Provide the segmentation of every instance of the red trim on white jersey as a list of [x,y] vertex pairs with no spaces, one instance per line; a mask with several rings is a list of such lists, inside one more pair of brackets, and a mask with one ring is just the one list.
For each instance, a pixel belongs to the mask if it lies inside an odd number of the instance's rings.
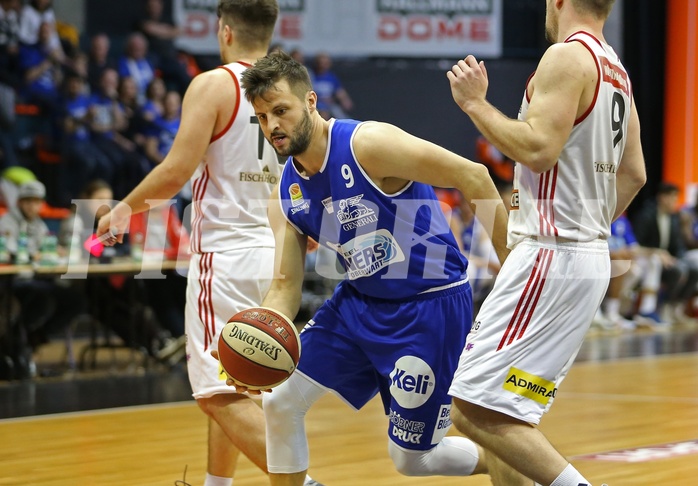
[[558,236],[558,230],[555,225],[554,206],[554,199],[557,182],[558,170],[557,162],[554,167],[539,176],[538,199],[537,203],[539,216],[539,234],[542,236]]
[[530,83],[530,82],[535,74],[536,71],[535,71],[529,75],[525,84],[525,96],[528,103],[530,103],[531,99],[531,98],[528,92],[528,87]]
[[225,66],[220,66],[220,68],[226,70],[231,76],[234,82],[236,91],[236,101],[234,109],[232,115],[227,124],[221,132],[215,135],[211,138],[211,142],[215,141],[222,137],[230,128],[234,122],[238,112],[240,104],[241,90],[236,76],[230,69]]
[[538,302],[551,265],[553,254],[553,250],[546,248],[540,248],[535,262],[534,267],[503,336],[497,348],[497,352],[504,347],[512,344],[515,339],[521,339],[529,324]]
[[197,252],[201,252],[201,229],[204,216],[201,201],[205,193],[210,177],[208,165],[206,167],[203,173],[193,184],[193,205],[195,216],[192,225],[191,243],[193,251]]
[[198,301],[199,307],[198,312],[200,320],[204,327],[204,351],[208,350],[209,346],[213,344],[213,339],[215,335],[215,318],[213,309],[211,283],[213,276],[213,270],[212,263],[213,253],[209,253],[203,255],[199,262],[199,277],[200,291]]
[[[573,42],[578,42],[584,46],[589,52],[594,60],[596,66],[597,72],[597,81],[594,95],[592,101],[587,109],[580,117],[575,120],[574,124],[576,125],[580,123],[585,119],[586,119],[593,109],[596,103],[598,96],[599,90],[601,83],[601,70],[597,58],[592,49],[587,43],[580,39],[572,39]],[[594,40],[600,43],[594,36],[589,36]],[[567,40],[564,42],[568,42]]]
[[568,36],[564,41],[564,42],[568,42],[572,37],[577,35],[579,34],[583,34],[588,36],[592,39],[601,47],[603,47],[603,43],[593,35],[588,32],[581,30],[580,30]]

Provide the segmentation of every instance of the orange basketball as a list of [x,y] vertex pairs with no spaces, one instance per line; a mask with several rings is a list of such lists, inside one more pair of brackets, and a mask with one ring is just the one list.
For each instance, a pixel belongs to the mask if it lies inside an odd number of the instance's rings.
[[218,348],[219,359],[226,374],[236,382],[250,389],[256,390],[273,388],[286,380],[294,372],[300,357],[300,338],[294,323],[281,313],[269,308],[257,307],[244,310],[234,315],[223,328],[219,337]]

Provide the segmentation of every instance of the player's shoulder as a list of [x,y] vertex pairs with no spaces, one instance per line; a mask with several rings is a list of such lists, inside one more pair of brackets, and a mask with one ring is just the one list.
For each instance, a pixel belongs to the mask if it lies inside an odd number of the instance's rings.
[[385,143],[385,138],[396,131],[401,131],[396,126],[389,123],[376,121],[365,121],[358,124],[354,137],[356,142],[359,140],[363,143],[371,143],[376,142]]
[[570,75],[591,71],[596,72],[596,62],[593,55],[585,45],[579,42],[560,42],[552,45],[546,50],[541,59],[538,67],[537,72],[542,70],[551,74],[558,73],[564,73]]
[[185,101],[199,105],[224,107],[236,102],[237,90],[233,88],[233,82],[230,73],[223,69],[213,69],[199,74],[192,79],[187,89],[185,96]]
[[195,76],[194,80],[198,79],[202,79],[211,82],[221,82],[232,83],[235,76],[232,70],[229,69],[224,66],[220,66],[203,72]]

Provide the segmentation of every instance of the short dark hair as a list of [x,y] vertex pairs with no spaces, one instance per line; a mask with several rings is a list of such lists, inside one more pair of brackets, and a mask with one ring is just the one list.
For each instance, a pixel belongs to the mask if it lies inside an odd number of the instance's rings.
[[246,47],[262,47],[266,49],[271,40],[279,11],[277,0],[219,0],[217,11],[218,17],[236,33],[241,44]]
[[275,84],[283,79],[287,81],[292,91],[299,99],[303,99],[307,92],[313,89],[307,69],[284,51],[274,51],[257,61],[254,66],[244,71],[242,77],[242,86],[245,91],[245,95],[248,101],[253,102],[258,98],[262,98]]
[[679,187],[675,184],[667,182],[661,182],[658,188],[657,195],[666,195],[675,194],[681,191],[680,190]]

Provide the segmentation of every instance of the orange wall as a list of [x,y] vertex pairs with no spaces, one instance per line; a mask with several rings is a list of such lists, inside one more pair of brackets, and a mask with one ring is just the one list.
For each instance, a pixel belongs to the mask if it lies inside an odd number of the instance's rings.
[[668,0],[667,52],[664,134],[664,147],[663,174],[666,181],[675,183],[683,189],[682,198],[686,198],[698,184],[698,0]]

